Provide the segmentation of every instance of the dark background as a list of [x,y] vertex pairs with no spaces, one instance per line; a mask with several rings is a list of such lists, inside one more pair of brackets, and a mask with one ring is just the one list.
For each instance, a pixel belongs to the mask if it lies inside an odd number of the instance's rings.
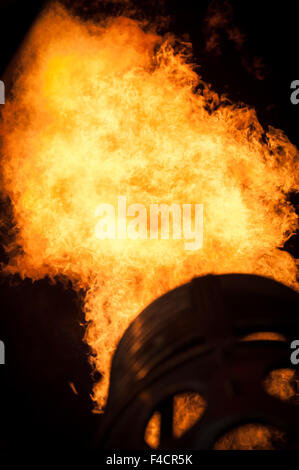
[[[72,445],[83,447],[88,444],[100,418],[91,413],[92,372],[88,362],[88,347],[83,343],[84,325],[80,299],[70,287],[66,288],[60,280],[54,285],[45,279],[36,283],[3,277],[0,284],[0,339],[6,343],[6,366],[0,366],[1,389],[0,412],[1,420],[0,447],[50,445],[54,447]],[[298,121],[299,107],[290,103],[290,85],[293,80],[299,80],[297,44],[298,40],[299,0],[286,0],[282,2],[249,0],[235,1],[182,0],[148,1],[130,2],[136,7],[134,16],[154,20],[168,17],[167,26],[161,27],[161,32],[171,31],[179,37],[192,43],[195,60],[200,66],[199,71],[205,81],[209,82],[218,93],[225,93],[234,101],[246,103],[256,109],[260,121],[266,130],[268,125],[283,129],[293,143],[299,147]],[[42,5],[42,1],[0,0],[0,77],[4,73]],[[66,4],[83,17],[91,17],[118,11],[122,6],[116,2],[64,0]],[[284,247],[298,258],[298,237],[293,236]],[[298,195],[292,194],[290,198],[291,202],[298,205]],[[4,200],[0,210],[9,211],[8,203]],[[70,382],[76,387],[77,395],[71,390]],[[5,254],[2,249],[0,259],[5,262]],[[220,15],[222,19],[215,21]]]

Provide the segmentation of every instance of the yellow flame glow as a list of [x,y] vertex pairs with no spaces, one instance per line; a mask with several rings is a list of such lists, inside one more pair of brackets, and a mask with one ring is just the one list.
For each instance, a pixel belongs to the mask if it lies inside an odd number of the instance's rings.
[[[200,80],[183,52],[174,52],[171,42],[150,31],[144,31],[140,23],[125,17],[107,19],[101,24],[80,21],[58,5],[45,12],[33,29],[23,52],[12,96],[3,108],[1,133],[2,143],[2,184],[4,193],[11,198],[16,226],[16,243],[23,251],[10,251],[9,271],[35,279],[63,275],[71,279],[75,288],[85,288],[85,315],[90,324],[86,333],[86,340],[95,353],[94,362],[104,379],[95,386],[94,394],[99,410],[103,407],[107,393],[110,362],[117,343],[127,326],[146,305],[158,296],[197,275],[208,273],[242,272],[264,275],[293,286],[296,282],[296,268],[294,258],[279,249],[296,227],[296,216],[285,195],[298,187],[298,152],[281,131],[270,128],[265,139],[254,110],[227,103]],[[185,251],[183,240],[98,240],[95,236],[96,217],[95,210],[100,203],[116,204],[118,195],[125,195],[129,203],[142,203],[147,207],[153,203],[204,204],[204,248],[195,252]],[[194,92],[198,84],[201,92]]]

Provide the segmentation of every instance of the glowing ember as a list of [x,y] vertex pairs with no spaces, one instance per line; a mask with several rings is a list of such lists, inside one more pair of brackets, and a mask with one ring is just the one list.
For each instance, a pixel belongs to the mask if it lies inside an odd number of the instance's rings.
[[[123,17],[106,20],[102,24],[84,23],[73,17],[60,6],[47,11],[34,27],[23,53],[12,97],[3,108],[1,135],[3,140],[2,159],[2,191],[11,198],[17,231],[15,246],[9,246],[10,260],[8,270],[33,279],[63,275],[71,279],[75,289],[85,288],[85,315],[90,324],[86,333],[86,340],[93,350],[95,366],[103,375],[103,380],[95,386],[94,395],[100,409],[105,403],[111,358],[117,343],[127,326],[146,305],[158,296],[197,275],[208,273],[244,272],[265,275],[290,285],[295,285],[296,267],[292,257],[279,249],[297,226],[293,208],[286,201],[286,193],[298,187],[297,151],[281,131],[271,128],[265,137],[253,109],[228,104],[201,82],[183,53],[175,53],[170,43],[152,32],[145,32],[137,22]],[[204,240],[202,250],[189,252],[184,249],[184,240],[100,240],[95,236],[96,208],[103,203],[116,205],[119,194],[127,197],[128,204],[204,204]],[[201,93],[193,91],[201,83]]]
[[217,441],[214,447],[215,450],[276,450],[283,447],[285,444],[286,438],[283,432],[280,431],[274,427],[257,424],[247,424],[234,429],[223,436]]

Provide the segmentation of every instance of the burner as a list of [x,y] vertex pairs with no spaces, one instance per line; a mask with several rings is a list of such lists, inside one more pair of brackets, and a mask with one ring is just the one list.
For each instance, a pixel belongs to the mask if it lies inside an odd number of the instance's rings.
[[[275,281],[254,275],[234,274],[202,276],[167,293],[152,303],[133,321],[121,340],[113,359],[108,401],[96,445],[110,449],[147,449],[151,446],[162,449],[211,449],[224,434],[239,426],[256,423],[262,430],[264,425],[279,430],[285,437],[285,448],[298,448],[299,439],[298,430],[299,410],[295,405],[295,400],[285,400],[283,396],[277,396],[265,387],[265,378],[273,371],[294,368],[290,360],[292,340],[299,337],[298,294],[289,288]],[[182,433],[174,429],[175,415],[179,398],[185,397],[186,409],[180,414],[185,417],[192,416],[192,425]],[[154,436],[146,438],[149,422],[155,427]]]

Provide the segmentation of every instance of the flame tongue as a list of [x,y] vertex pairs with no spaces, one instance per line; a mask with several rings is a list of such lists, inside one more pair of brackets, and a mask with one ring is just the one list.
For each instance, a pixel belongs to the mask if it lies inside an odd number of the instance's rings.
[[[3,191],[11,198],[17,230],[16,245],[21,245],[22,253],[11,255],[8,269],[34,279],[62,274],[69,277],[77,288],[86,289],[85,308],[86,319],[92,321],[86,332],[86,339],[95,353],[95,364],[105,378],[95,387],[94,394],[99,407],[103,406],[107,392],[110,361],[117,342],[130,322],[154,298],[194,276],[206,273],[243,272],[265,275],[295,286],[296,268],[293,258],[279,249],[296,227],[296,216],[285,195],[298,187],[297,151],[280,130],[270,129],[265,140],[254,110],[221,103],[221,99],[205,85],[203,94],[193,93],[199,79],[182,54],[175,54],[170,44],[155,34],[143,31],[140,24],[127,18],[109,19],[102,25],[81,22],[58,6],[44,13],[34,28],[22,57],[21,72],[16,81],[12,98],[4,107],[1,134],[3,140],[2,167]],[[126,195],[128,204],[139,203],[147,207],[153,203],[204,204],[204,244],[201,250],[190,252],[184,250],[184,240],[100,240],[95,237],[96,209],[100,203],[116,204],[119,195]],[[208,101],[218,105],[213,113],[206,110]]]

